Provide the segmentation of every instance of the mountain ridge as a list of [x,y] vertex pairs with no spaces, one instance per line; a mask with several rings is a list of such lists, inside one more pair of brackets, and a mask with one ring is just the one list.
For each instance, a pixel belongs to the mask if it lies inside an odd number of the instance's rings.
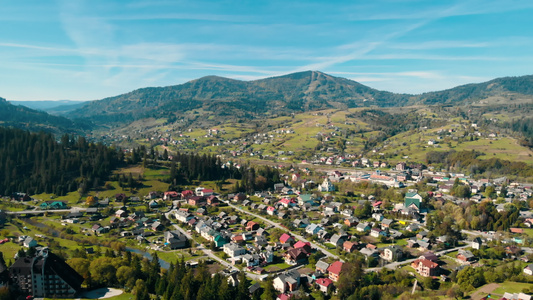
[[375,89],[349,79],[334,76],[318,71],[304,71],[284,75],[248,81],[234,79],[213,75],[206,76],[176,85],[157,87],[145,87],[123,94],[84,103],[81,107],[65,110],[63,116],[73,119],[86,119],[102,127],[116,126],[147,118],[168,118],[173,120],[180,118],[196,119],[200,115],[208,119],[223,120],[229,118],[248,119],[325,109],[344,109],[358,107],[399,107],[411,105],[471,105],[496,96],[502,104],[517,98],[529,100],[533,98],[533,75],[497,78],[486,82],[467,84],[440,91],[423,93],[419,95],[395,93]]

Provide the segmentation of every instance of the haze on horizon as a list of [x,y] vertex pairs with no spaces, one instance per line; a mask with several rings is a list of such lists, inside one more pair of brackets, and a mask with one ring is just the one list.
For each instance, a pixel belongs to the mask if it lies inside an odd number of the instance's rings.
[[244,80],[252,80],[308,70],[316,70],[335,76],[348,78],[377,89],[403,93],[418,93],[441,90],[463,84],[486,81],[498,77],[533,74],[533,38],[530,33],[533,23],[533,2],[509,0],[454,0],[443,2],[424,0],[382,0],[369,2],[291,1],[165,1],[134,0],[125,4],[119,1],[78,1],[62,0],[47,2],[34,0],[19,2],[0,0],[2,26],[10,29],[0,31],[0,96],[9,100],[94,100],[117,95],[143,87],[176,85],[208,75],[214,75]]

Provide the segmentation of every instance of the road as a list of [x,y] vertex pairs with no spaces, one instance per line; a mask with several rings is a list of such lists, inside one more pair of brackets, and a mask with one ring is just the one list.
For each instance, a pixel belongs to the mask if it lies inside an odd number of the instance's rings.
[[[205,255],[214,260],[218,262],[222,265],[230,270],[237,271],[242,271],[237,268],[225,260],[215,255],[210,249],[206,249],[202,244],[196,246],[196,248],[202,251]],[[175,228],[181,232],[193,243],[195,242],[191,234],[190,234],[185,230],[173,222],[172,224]],[[245,272],[247,277],[253,280],[260,281],[264,279],[265,275],[261,275],[255,274],[249,272]],[[165,213],[168,220],[171,220],[169,213]]]
[[271,225],[284,231],[288,231],[289,232],[295,237],[304,242],[308,242],[310,243],[312,247],[316,248],[322,251],[326,256],[334,258],[343,262],[345,261],[341,259],[336,255],[330,252],[317,244],[306,239],[302,236],[295,233],[282,226],[278,223],[268,220],[268,219],[256,214],[242,209],[226,201],[226,202],[229,206],[246,214],[253,216],[262,220]]
[[17,215],[18,214],[43,214],[47,212],[56,213],[68,213],[74,211],[85,211],[88,209],[84,208],[78,207],[74,207],[70,209],[60,209],[40,210],[34,210],[14,211],[6,211],[7,214]]

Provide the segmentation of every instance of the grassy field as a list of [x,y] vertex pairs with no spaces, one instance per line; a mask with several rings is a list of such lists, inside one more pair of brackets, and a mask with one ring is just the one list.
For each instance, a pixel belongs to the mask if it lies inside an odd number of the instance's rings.
[[134,195],[142,197],[153,191],[159,191],[163,192],[168,190],[169,184],[161,181],[159,181],[168,177],[169,171],[167,167],[162,167],[154,169],[150,168],[143,168],[140,166],[135,166],[117,170],[113,173],[128,176],[132,174],[133,178],[137,179],[142,176],[142,186],[133,190],[126,187],[120,187],[118,181],[107,181],[105,186],[88,192],[82,196],[78,191],[71,192],[64,196],[60,196],[56,197],[52,194],[41,194],[33,195],[33,198],[39,200],[37,204],[47,201],[53,200],[56,201],[66,201],[69,206],[75,206],[84,205],[85,201],[88,196],[96,196],[100,199],[108,198],[113,199],[116,194],[123,193],[129,195]]
[[506,292],[513,293],[518,293],[522,292],[522,290],[526,288],[530,289],[533,288],[533,284],[528,283],[512,282],[507,281],[507,282],[500,283],[498,288],[493,291],[494,294],[502,295]]

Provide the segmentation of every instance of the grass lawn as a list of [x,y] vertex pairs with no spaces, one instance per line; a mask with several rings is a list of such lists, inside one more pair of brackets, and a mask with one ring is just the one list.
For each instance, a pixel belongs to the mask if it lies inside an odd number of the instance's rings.
[[272,264],[270,265],[265,268],[267,271],[273,268],[284,269],[289,268],[291,265],[288,264],[283,262],[284,263]]
[[520,293],[525,288],[533,288],[533,284],[527,283],[511,282],[507,281],[500,284],[500,287],[499,287],[492,292],[495,294],[503,295],[505,292],[514,293]]
[[399,246],[404,246],[408,244],[406,239],[399,239],[401,240],[397,240],[395,244]]
[[194,256],[190,254],[189,255],[188,249],[184,249],[182,250],[172,251],[168,252],[158,251],[157,253],[159,258],[169,263],[176,263],[182,256],[184,261],[188,261],[193,259],[197,259],[203,256]]
[[524,233],[528,235],[528,237],[533,238],[533,228],[524,228]]

